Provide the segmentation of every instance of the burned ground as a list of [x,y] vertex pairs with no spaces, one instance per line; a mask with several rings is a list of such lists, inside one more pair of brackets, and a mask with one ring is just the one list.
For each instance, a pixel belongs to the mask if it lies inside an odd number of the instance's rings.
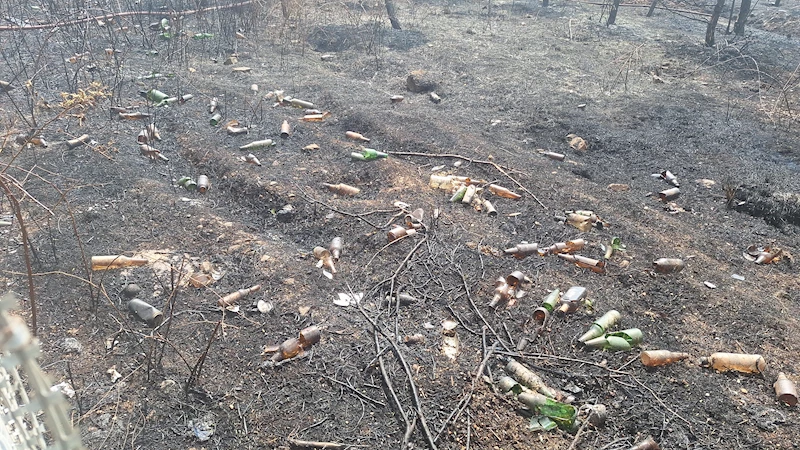
[[[757,5],[745,37],[726,36],[721,22],[716,47],[703,47],[705,23],[660,9],[649,19],[644,8],[624,8],[610,28],[600,5],[557,2],[546,9],[529,2],[458,3],[420,2],[398,4],[403,31],[389,29],[383,5],[288,3],[286,19],[279,4],[255,4],[185,16],[169,40],[147,26],[168,14],[122,17],[115,22],[4,33],[2,78],[15,86],[0,103],[8,138],[3,147],[4,182],[19,201],[31,243],[41,361],[55,381],[73,385],[72,416],[89,448],[288,448],[291,439],[334,442],[358,448],[401,448],[408,421],[415,423],[409,447],[428,448],[422,418],[438,448],[498,448],[625,449],[650,435],[666,449],[797,448],[798,411],[776,402],[772,385],[779,371],[799,380],[798,285],[792,255],[798,251],[796,122],[799,8]],[[609,418],[603,427],[584,426],[580,432],[531,432],[522,405],[492,387],[510,356],[526,364],[553,386],[575,394],[577,405],[604,403]],[[645,334],[641,349],[667,349],[691,353],[691,359],[661,368],[643,368],[637,352],[585,351],[576,341],[596,317],[612,308],[622,313],[621,328],[640,328]],[[600,259],[614,236],[627,246],[607,260],[607,274],[591,273],[554,256],[514,259],[501,251],[523,241],[547,245],[581,237],[589,243],[583,255]],[[497,207],[497,217],[448,200],[451,193],[428,187],[430,174],[455,174],[499,184],[522,194],[518,201],[484,194]],[[530,316],[550,290],[586,286],[593,309],[555,318],[540,336]],[[146,122],[109,119],[111,105],[152,113],[164,139],[154,144],[170,161],[150,160],[139,153],[135,137]],[[768,361],[764,374],[717,373],[699,366],[697,360],[714,352],[760,353]],[[269,368],[264,347],[286,341],[311,324],[322,328],[322,339],[302,358]],[[27,294],[22,236],[18,226],[4,229],[3,276],[9,290]],[[532,279],[527,295],[512,307],[488,308],[496,279],[517,269]],[[139,297],[164,310],[168,321],[155,331],[128,313],[121,290],[131,282],[142,288]],[[425,230],[387,246],[387,231],[405,215],[397,202],[425,210]],[[144,255],[153,262],[145,267],[89,272],[88,257],[106,254]],[[332,113],[323,122],[301,122],[301,109],[279,106],[266,93],[279,90]],[[311,252],[341,235],[345,247],[332,280],[324,276]],[[553,219],[568,210],[593,210],[608,226],[583,232]],[[86,89],[96,80],[110,96],[64,111],[60,94]],[[217,97],[224,118],[251,127],[248,135],[232,136],[209,124],[208,102]],[[361,147],[344,136],[349,129],[370,137],[369,147],[392,154],[386,159],[360,163],[349,156]],[[785,255],[779,263],[758,266],[741,255],[753,245],[781,247]],[[658,193],[671,185],[650,175],[667,169],[679,177],[681,193],[672,206],[658,202]],[[156,108],[138,93],[154,88],[172,95],[194,94],[186,103]],[[420,73],[435,83],[442,102],[406,90],[407,76]],[[218,298],[258,283],[262,291],[238,302],[239,312],[219,311]],[[454,360],[443,354],[444,320],[455,320],[459,348]],[[683,258],[687,267],[678,274],[655,274],[651,261],[661,257]],[[40,129],[48,148],[13,146],[14,136],[30,128]],[[263,166],[245,164],[238,146],[268,137],[278,145],[251,151]],[[212,186],[205,195],[176,186],[178,178],[208,175]],[[57,12],[9,6],[9,15],[48,22]],[[194,288],[187,279],[206,267],[223,276],[208,287]],[[362,190],[356,197],[333,195],[322,183],[346,183]],[[335,306],[339,294],[364,293],[360,306]],[[71,149],[61,142],[86,133],[94,142]],[[399,307],[385,298],[403,291],[417,302]],[[587,151],[570,149],[567,133],[586,139]],[[563,163],[542,157],[538,149],[567,154]],[[64,347],[67,336],[83,344],[79,352]],[[25,297],[19,312],[31,319],[30,298]],[[291,136],[280,138],[281,121],[291,123]],[[206,442],[197,439],[203,425],[214,431]],[[411,346],[402,339],[417,334],[425,341]],[[201,31],[215,34],[210,40],[189,37]],[[123,377],[113,382],[106,371],[113,367]],[[628,191],[610,190],[609,184],[626,184]],[[233,51],[238,63],[223,64]]]

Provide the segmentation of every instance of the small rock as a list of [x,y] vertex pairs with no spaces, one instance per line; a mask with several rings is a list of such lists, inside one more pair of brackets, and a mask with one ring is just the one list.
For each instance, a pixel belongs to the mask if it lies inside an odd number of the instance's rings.
[[272,302],[263,300],[258,300],[257,304],[257,308],[260,313],[265,314],[269,313],[270,312],[274,309],[274,306]]
[[63,349],[66,353],[73,354],[80,354],[82,351],[82,344],[75,338],[69,337],[65,338],[62,344]]
[[163,392],[167,394],[174,394],[180,392],[180,387],[176,381],[170,379],[166,379],[159,384],[159,389]]
[[408,75],[406,82],[406,86],[407,90],[416,93],[421,93],[430,92],[436,89],[437,84],[427,72],[423,70],[415,70]]
[[569,140],[570,147],[574,149],[582,152],[588,150],[588,145],[586,141],[581,137],[574,134],[569,134],[565,137]]
[[276,214],[277,219],[279,222],[286,223],[290,222],[294,219],[295,213],[293,206],[288,204],[281,208]]
[[630,188],[629,184],[613,183],[607,186],[607,188],[611,191],[615,192],[619,192],[628,191]]
[[125,297],[132,298],[136,297],[141,291],[141,287],[134,283],[130,283],[125,285],[122,291],[122,293]]
[[197,439],[201,442],[208,441],[215,432],[216,424],[214,416],[209,413],[202,417],[194,420],[189,421],[189,426]]
[[600,404],[594,405],[588,405],[589,413],[588,419],[589,423],[596,427],[600,427],[604,426],[607,418],[607,409],[604,405]]
[[94,419],[95,424],[100,428],[102,429],[106,429],[110,425],[111,419],[112,417],[110,413],[105,413],[98,416]]

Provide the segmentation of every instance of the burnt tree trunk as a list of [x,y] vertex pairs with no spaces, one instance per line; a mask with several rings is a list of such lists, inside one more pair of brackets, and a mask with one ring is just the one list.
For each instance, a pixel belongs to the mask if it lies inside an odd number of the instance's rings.
[[607,26],[613,25],[615,22],[616,17],[618,10],[620,2],[620,0],[613,0],[613,2],[611,8],[609,12],[609,16],[607,22]]
[[393,29],[401,30],[401,26],[399,21],[396,16],[396,10],[394,5],[393,0],[385,0],[385,4],[388,16],[391,23]]
[[714,45],[714,40],[715,30],[720,16],[726,0],[717,0],[716,4],[709,22],[706,33],[705,41],[705,45],[710,47]]
[[647,15],[647,17],[652,17],[653,14],[658,0],[652,0]]
[[737,35],[744,35],[745,25],[750,13],[751,5],[751,0],[742,0],[741,4],[738,18],[734,26],[734,33]]
[[726,29],[726,35],[731,33],[730,32],[730,28],[732,21],[733,14],[735,9],[735,1],[737,0],[733,0],[730,10],[728,22]]

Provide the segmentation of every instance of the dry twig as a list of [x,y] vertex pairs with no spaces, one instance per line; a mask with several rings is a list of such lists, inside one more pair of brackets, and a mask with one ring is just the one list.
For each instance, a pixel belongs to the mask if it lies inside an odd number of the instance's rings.
[[350,385],[323,374],[321,374],[322,377],[339,385],[346,388],[350,391],[356,396],[361,399],[381,407],[385,407],[386,404],[377,400],[373,399],[367,395],[363,394]]
[[413,379],[413,373],[410,366],[407,361],[403,356],[395,340],[387,335],[384,331],[366,312],[359,302],[357,306],[363,317],[370,323],[374,330],[380,334],[389,342],[396,357],[400,362],[407,376],[410,390],[412,395],[412,400],[425,437],[430,450],[437,450],[435,440],[431,432],[424,414],[421,401],[419,397],[418,389]]
[[348,445],[330,442],[312,441],[308,441],[295,439],[291,438],[287,438],[287,442],[294,448],[309,448],[331,450],[343,450],[348,447]]
[[488,351],[481,362],[472,381],[470,389],[468,393],[464,395],[455,408],[444,422],[441,427],[434,440],[434,441],[438,441],[442,434],[446,429],[449,423],[456,420],[463,412],[468,407],[473,396],[477,380],[482,378],[483,371],[490,357],[494,354],[496,342]]

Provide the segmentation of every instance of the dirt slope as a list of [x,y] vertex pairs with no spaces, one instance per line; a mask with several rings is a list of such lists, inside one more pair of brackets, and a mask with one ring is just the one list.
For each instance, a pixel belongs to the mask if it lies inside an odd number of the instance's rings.
[[[754,187],[770,194],[799,192],[794,113],[798,40],[774,27],[774,8],[759,4],[747,36],[735,39],[718,29],[718,47],[702,47],[705,24],[661,10],[648,19],[643,8],[623,8],[614,27],[603,25],[600,6],[560,2],[545,9],[528,2],[477,3],[418,2],[399,5],[402,32],[390,29],[383,8],[365,4],[291,4],[285,21],[278,3],[187,16],[168,41],[146,27],[161,16],[118,20],[130,30],[124,35],[90,24],[86,62],[44,65],[37,92],[56,109],[37,109],[49,147],[20,150],[8,143],[1,156],[30,197],[18,189],[32,241],[42,361],[54,379],[74,385],[73,415],[89,448],[288,448],[291,439],[334,442],[358,448],[427,448],[432,439],[440,449],[625,449],[651,435],[665,449],[797,448],[798,411],[776,402],[772,385],[780,371],[800,381],[798,281],[791,255],[800,252],[790,202],[768,212],[773,224],[748,214],[747,200],[729,199]],[[492,388],[511,356],[535,370],[549,384],[576,396],[576,405],[604,404],[609,411],[606,425],[573,431],[532,432],[521,404]],[[591,273],[554,256],[514,259],[501,251],[526,240],[544,246],[570,239],[586,239],[582,255],[600,259],[614,236],[627,246],[606,261],[606,274]],[[451,193],[428,187],[430,174],[453,174],[496,183],[522,194],[518,201],[482,193],[498,210],[497,217],[448,200]],[[620,328],[641,328],[644,343],[628,352],[588,351],[576,341],[598,316],[613,308],[622,313]],[[552,319],[540,335],[531,315],[550,290],[585,286],[592,308]],[[29,98],[19,67],[31,55],[7,43],[8,63],[0,75],[18,86],[0,106],[10,134],[26,129],[15,110]],[[170,161],[151,160],[140,154],[135,137],[147,122],[108,119],[112,103],[152,114],[164,140],[152,144]],[[271,368],[263,347],[281,343],[312,324],[321,328],[321,341],[300,358]],[[697,364],[713,352],[759,353],[768,363],[763,374],[718,373]],[[10,290],[27,292],[19,231],[7,228],[2,274]],[[114,97],[58,117],[59,92],[72,92],[94,80],[109,88]],[[168,322],[155,331],[128,313],[122,288],[130,282],[142,288],[138,296],[164,311]],[[489,308],[497,278],[518,270],[530,278],[527,295],[510,307]],[[58,62],[70,54],[72,31],[19,32]],[[143,255],[152,262],[142,267],[88,274],[86,257],[105,254]],[[424,229],[387,247],[387,231],[415,208],[424,209]],[[342,236],[343,253],[331,280],[316,265],[312,250]],[[638,361],[643,348],[689,352],[689,360],[650,370]],[[274,105],[276,89],[331,113],[323,122],[302,122],[303,109]],[[607,225],[584,232],[553,219],[568,210],[593,210]],[[753,244],[778,246],[786,253],[779,263],[759,266],[741,256]],[[344,136],[354,130],[371,139],[367,146],[392,155],[367,163],[350,159],[362,146]],[[172,95],[194,94],[186,103],[156,108],[138,93],[154,88]],[[667,169],[678,176],[681,194],[670,206],[658,201],[658,192],[672,186],[653,175]],[[215,303],[223,295],[258,284],[262,289],[223,314]],[[244,163],[239,145],[269,137],[277,145],[252,151],[262,166]],[[676,275],[654,273],[653,259],[682,257],[687,267]],[[411,74],[436,82],[437,104],[427,94],[406,91]],[[212,187],[204,194],[177,186],[178,178],[208,175]],[[445,356],[442,346],[454,339],[441,328],[446,320],[456,320],[457,356]],[[189,277],[205,270],[223,276],[206,288],[188,285]],[[323,184],[347,183],[362,190],[355,198],[333,194]],[[251,129],[247,135],[229,136],[223,125],[233,118]],[[336,306],[339,293],[364,293],[359,306]],[[219,100],[222,126],[209,126],[208,102]],[[96,142],[70,149],[59,142],[85,133]],[[800,18],[800,10],[791,4],[780,10],[788,25]],[[401,291],[418,299],[409,306],[385,301]],[[566,134],[584,137],[588,150],[571,149]],[[539,155],[538,149],[567,154],[563,163]],[[67,336],[82,344],[79,352],[65,348]],[[292,126],[288,138],[279,136],[284,119]],[[107,58],[103,49],[114,45],[119,59]],[[188,37],[200,31],[214,33],[209,40]],[[416,333],[425,340],[415,345],[403,341]],[[626,184],[628,191],[609,190],[609,184]],[[106,372],[112,367],[123,377],[113,381]],[[222,63],[235,50],[238,63]],[[153,71],[166,76],[136,80]],[[63,78],[74,70],[74,87]]]

